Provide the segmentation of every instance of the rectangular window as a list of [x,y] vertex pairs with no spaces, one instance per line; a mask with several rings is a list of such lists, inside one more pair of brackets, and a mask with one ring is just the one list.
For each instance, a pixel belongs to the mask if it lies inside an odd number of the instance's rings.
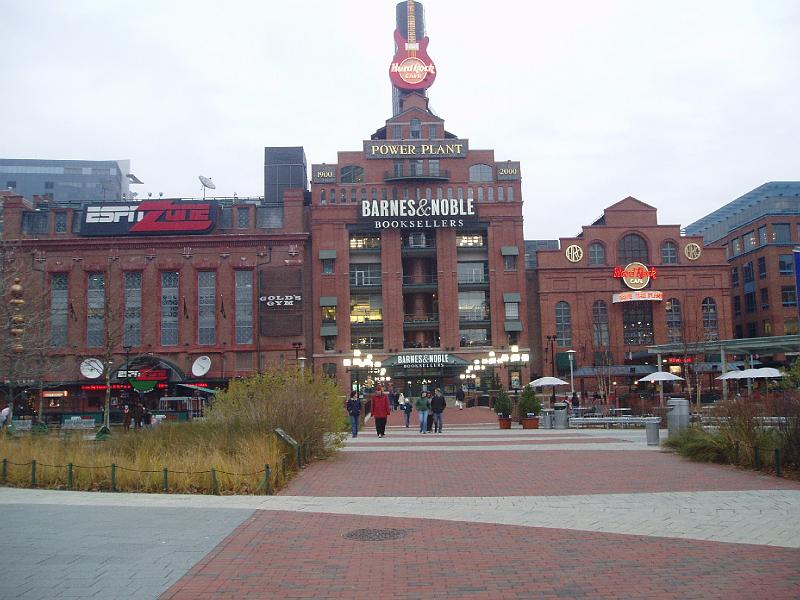
[[758,270],[760,279],[765,279],[767,275],[766,258],[762,256],[758,258]]
[[779,275],[794,275],[794,263],[792,254],[783,254],[779,256]]
[[323,306],[322,309],[322,323],[336,323],[336,306]]
[[393,124],[394,139],[398,139],[396,140],[402,139],[402,126],[399,124],[395,124],[394,126]]
[[737,295],[733,297],[733,304],[734,316],[739,316],[741,313],[741,297]]
[[505,255],[504,258],[504,271],[517,271],[517,255]]
[[732,267],[731,270],[731,275],[732,287],[734,287],[735,288],[739,286],[739,278],[738,267]]
[[762,288],[760,291],[761,306],[762,310],[767,310],[769,307],[769,292],[768,288]]
[[743,278],[745,284],[754,282],[754,276],[753,265],[752,260],[743,266]]
[[734,336],[737,340],[742,338],[742,326],[737,324],[734,328]]
[[800,322],[797,317],[784,318],[784,335],[795,335],[800,333]]
[[755,230],[751,230],[743,235],[744,247],[744,251],[747,252],[752,250],[756,248],[756,237]]
[[380,249],[380,235],[368,234],[352,234],[349,240],[349,247],[354,250],[373,249]]
[[228,229],[232,228],[233,216],[232,218],[233,209],[229,207],[222,207],[220,211],[220,227],[223,229]]
[[67,214],[64,212],[55,212],[55,233],[67,233]]
[[331,258],[322,259],[322,274],[334,274],[335,270],[335,259]]
[[200,271],[198,274],[198,344],[216,344],[216,271]]
[[416,176],[424,176],[424,160],[412,160],[411,165],[413,170],[412,174]]
[[124,326],[123,345],[129,347],[137,347],[141,345],[142,320],[142,272],[125,272],[124,277]]
[[237,212],[237,218],[238,228],[242,229],[249,228],[250,224],[250,219],[249,208],[245,207],[246,208],[239,208]]
[[519,302],[505,302],[505,319],[510,320],[519,320]]
[[773,223],[773,242],[778,243],[791,243],[791,229],[789,223]]
[[15,190],[17,186],[17,182],[13,180],[10,180],[6,182],[6,189],[11,190]]
[[741,254],[742,251],[741,246],[741,239],[737,237],[732,242],[733,252],[733,256],[737,256]]
[[758,228],[759,243],[760,247],[767,244],[767,228],[766,226],[762,226]]
[[769,336],[773,335],[772,330],[772,325],[771,321],[765,319],[762,323],[763,332],[764,336]]
[[783,307],[793,307],[797,306],[796,287],[794,286],[781,286],[781,298]]
[[623,304],[623,325],[624,343],[627,345],[645,345],[653,343],[653,321],[652,302],[647,302],[638,301]]
[[456,234],[456,243],[457,247],[482,247],[486,245],[485,237],[480,234]]
[[380,287],[382,280],[381,267],[380,263],[357,263],[351,264],[350,271],[350,285],[354,287]]
[[439,132],[438,125],[436,124],[431,124],[429,125],[428,126],[428,137],[431,139],[435,139],[439,137]]
[[22,228],[23,234],[44,234],[48,233],[49,217],[49,213],[45,211],[40,212],[38,211],[23,211]]
[[179,272],[173,272],[161,272],[161,345],[166,346],[173,346],[178,344],[179,320]]
[[399,160],[395,160],[397,161],[394,161],[394,176],[397,177],[403,177],[404,175],[404,161]]
[[486,292],[482,291],[471,291],[469,292],[459,292],[458,300],[459,304],[459,318],[463,321],[482,321],[489,320],[489,305]]
[[[434,176],[440,176],[440,163],[438,159],[432,159],[428,161],[429,169],[429,175]],[[441,197],[441,192],[439,192],[439,197]]]
[[371,349],[379,349],[383,348],[383,337],[382,333],[372,333],[374,334],[358,335],[354,335],[351,339],[351,349],[360,349],[364,350]]
[[745,292],[745,310],[748,314],[756,312],[756,297],[755,292]]
[[336,351],[336,342],[337,336],[323,336],[324,346],[324,351]]
[[351,296],[350,305],[350,320],[352,324],[359,324],[378,323],[382,322],[382,296],[378,295],[373,295],[369,296]]
[[491,341],[490,330],[485,328],[478,329],[460,329],[460,347],[485,346],[491,346]]
[[105,306],[106,302],[105,293],[105,277],[103,273],[90,273],[88,277],[87,304],[87,346],[93,348],[102,347],[105,341]]
[[236,344],[249,344],[253,343],[253,317],[254,313],[253,308],[253,271],[247,270],[235,270],[235,310]]
[[51,346],[57,348],[66,347],[68,339],[68,304],[69,300],[68,285],[68,274],[64,273],[51,274]]
[[751,323],[747,323],[747,337],[749,338],[753,338],[758,337],[757,327],[757,323],[753,322],[749,322]]
[[457,270],[458,284],[479,284],[488,283],[488,275],[486,265],[484,262],[459,262],[457,265]]

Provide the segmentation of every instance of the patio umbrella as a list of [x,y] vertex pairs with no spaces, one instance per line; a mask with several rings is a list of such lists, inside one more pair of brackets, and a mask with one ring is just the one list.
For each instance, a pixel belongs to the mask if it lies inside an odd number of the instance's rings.
[[560,379],[555,377],[545,376],[532,381],[528,385],[534,388],[541,387],[550,386],[554,386],[569,385],[569,383]]
[[[720,380],[728,380],[741,379],[743,371],[735,370],[726,372],[715,379]],[[745,374],[745,378],[747,377]]]
[[763,368],[753,369],[754,373],[751,377],[758,378],[779,378],[787,376],[777,369],[769,367],[761,367]]
[[637,381],[638,383],[645,382],[652,382],[675,381],[682,381],[685,379],[683,378],[668,372],[664,371],[657,371],[646,376],[642,378]]

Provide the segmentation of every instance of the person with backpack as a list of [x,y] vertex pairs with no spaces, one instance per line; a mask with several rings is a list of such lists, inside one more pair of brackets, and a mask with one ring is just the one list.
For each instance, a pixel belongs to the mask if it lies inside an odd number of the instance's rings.
[[430,402],[433,417],[434,433],[442,433],[443,419],[443,413],[446,407],[446,400],[442,393],[440,388],[436,388],[434,395]]
[[426,396],[426,392],[422,392],[420,396],[415,403],[415,407],[418,413],[420,422],[420,433],[427,433],[427,419],[430,408],[430,403]]

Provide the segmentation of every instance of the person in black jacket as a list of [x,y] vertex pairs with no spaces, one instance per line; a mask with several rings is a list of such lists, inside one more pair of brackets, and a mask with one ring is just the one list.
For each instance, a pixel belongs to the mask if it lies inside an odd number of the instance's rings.
[[352,431],[352,438],[357,438],[358,434],[359,419],[362,407],[361,402],[355,390],[353,390],[347,402],[347,411],[351,421]]
[[433,414],[434,424],[434,430],[437,434],[442,432],[443,418],[443,412],[446,407],[446,402],[444,397],[442,394],[441,389],[437,388],[431,401],[431,410]]

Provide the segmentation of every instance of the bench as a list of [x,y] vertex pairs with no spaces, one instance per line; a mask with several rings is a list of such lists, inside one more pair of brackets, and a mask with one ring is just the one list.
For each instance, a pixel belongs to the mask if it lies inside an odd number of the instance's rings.
[[13,427],[16,431],[32,431],[33,420],[20,420],[14,419],[12,423]]
[[608,428],[614,425],[618,425],[624,427],[635,425],[642,426],[649,422],[661,423],[661,417],[570,417],[569,421],[569,425],[574,427],[589,426],[601,426]]
[[94,430],[96,425],[94,419],[85,419],[81,417],[72,417],[69,419],[65,419],[61,427],[62,431],[85,431]]

